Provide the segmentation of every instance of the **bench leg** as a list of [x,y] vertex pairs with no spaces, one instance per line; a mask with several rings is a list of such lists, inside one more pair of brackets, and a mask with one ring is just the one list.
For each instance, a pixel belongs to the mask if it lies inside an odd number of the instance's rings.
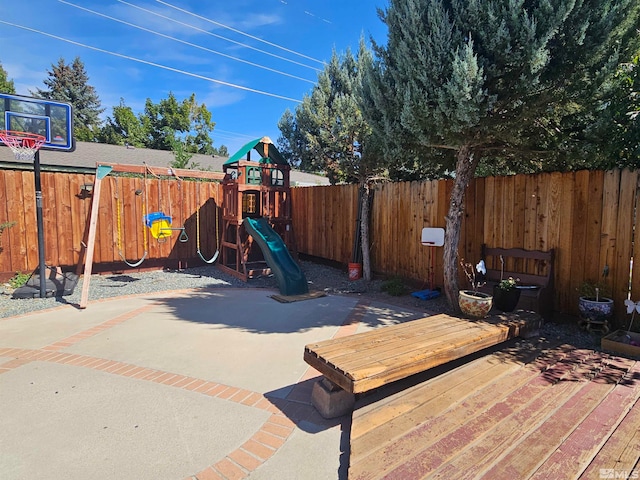
[[329,419],[338,417],[350,413],[353,409],[355,402],[355,395],[344,390],[326,378],[324,377],[315,383],[312,390],[311,400],[313,405],[323,418]]

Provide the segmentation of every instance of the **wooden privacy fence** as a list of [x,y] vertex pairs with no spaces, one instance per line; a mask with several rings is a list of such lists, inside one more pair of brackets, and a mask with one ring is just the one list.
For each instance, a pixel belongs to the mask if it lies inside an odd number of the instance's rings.
[[[219,184],[205,181],[191,181],[187,179],[121,176],[109,176],[102,180],[93,263],[96,271],[103,270],[128,269],[119,256],[119,246],[126,258],[132,261],[142,258],[145,248],[143,212],[162,211],[172,217],[172,227],[184,227],[189,241],[179,242],[180,231],[174,231],[171,237],[162,243],[147,234],[147,257],[141,266],[164,266],[172,268],[201,264],[197,254],[196,211],[200,209],[200,249],[206,258],[212,257],[217,248],[215,221],[221,192]],[[82,185],[93,184],[95,175],[43,172],[41,176],[42,186],[46,265],[68,267],[77,265],[86,235],[92,200],[91,194],[84,190]],[[12,227],[5,229],[0,239],[0,277],[5,280],[17,272],[30,272],[38,267],[38,253],[35,208],[34,173],[28,171],[0,170],[0,223],[15,222]]]
[[[556,250],[554,310],[577,315],[578,288],[584,280],[604,280],[612,289],[619,323],[628,318],[623,304],[631,284],[631,299],[640,300],[640,273],[636,268],[630,277],[630,261],[640,248],[639,242],[633,242],[636,200],[638,196],[638,172],[616,170],[612,171],[588,171],[482,178],[472,180],[465,197],[465,213],[462,224],[459,256],[475,264],[480,258],[481,245],[485,243],[494,247]],[[436,285],[443,285],[442,248],[422,247],[420,237],[422,227],[444,227],[452,184],[451,180],[378,184],[375,188],[371,220],[372,266],[374,271],[415,280],[426,286],[431,263],[429,255],[434,255]],[[345,263],[350,261],[357,214],[357,187],[352,185],[323,187],[295,188],[292,193],[293,213],[299,252]],[[466,279],[460,276],[460,285],[464,288]],[[609,275],[603,277],[606,265]]]
[[[640,247],[633,239],[638,188],[638,172],[617,170],[613,171],[586,171],[474,179],[467,190],[459,253],[460,257],[474,263],[479,260],[482,243],[497,247],[556,251],[554,310],[577,315],[578,286],[585,280],[604,280],[612,289],[619,321],[626,319],[623,302],[631,284],[631,299],[640,300],[640,271],[630,272],[630,261]],[[160,210],[171,216],[175,227],[184,226],[189,241],[178,242],[179,231],[163,244],[148,236],[148,257],[141,266],[177,268],[202,264],[197,255],[196,212],[200,208],[201,252],[210,258],[217,249],[215,221],[222,189],[218,183],[198,181],[108,175],[102,182],[94,257],[94,271],[127,270],[118,253],[119,236],[123,253],[131,262],[140,259],[144,253],[143,202],[146,181],[146,213]],[[371,222],[372,264],[374,271],[391,276],[398,275],[427,285],[432,254],[437,286],[441,285],[443,276],[442,249],[421,246],[420,237],[422,227],[444,227],[452,181],[380,183],[374,187]],[[347,264],[351,259],[358,212],[358,188],[353,185],[292,188],[293,224],[298,252]],[[79,261],[91,207],[91,196],[82,192],[82,186],[94,182],[94,175],[42,172],[46,264],[66,267],[75,266]],[[0,170],[0,223],[16,222],[0,236],[0,279],[5,280],[16,273],[36,270],[38,260],[33,171]],[[122,221],[118,230],[118,205]],[[606,265],[609,273],[602,277]]]

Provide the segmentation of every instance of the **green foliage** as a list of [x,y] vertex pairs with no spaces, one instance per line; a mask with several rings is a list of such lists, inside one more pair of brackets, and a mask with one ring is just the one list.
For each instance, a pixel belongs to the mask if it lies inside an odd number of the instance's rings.
[[287,110],[281,118],[278,125],[282,134],[278,142],[279,150],[288,161],[302,170],[312,172],[325,171],[332,183],[347,182],[352,183],[363,182],[367,179],[380,174],[383,170],[382,157],[375,145],[371,130],[363,115],[361,105],[362,78],[372,61],[371,54],[361,40],[358,56],[354,57],[350,50],[341,56],[334,52],[330,61],[319,75],[317,84],[296,109],[294,113]]
[[587,129],[589,135],[585,157],[589,158],[589,153],[597,153],[597,159],[588,163],[587,167],[604,169],[621,168],[640,168],[640,119],[637,114],[640,109],[640,50],[630,61],[621,63],[613,76],[605,85],[598,101],[600,108],[597,115],[588,115],[586,121],[591,123]]
[[[472,1],[450,0],[391,0],[388,9],[380,12],[381,19],[390,27],[386,45],[373,45],[379,59],[366,87],[368,106],[365,110],[367,119],[375,132],[381,135],[387,156],[401,161],[390,173],[397,178],[422,178],[451,173],[461,145],[467,145],[473,158],[481,158],[486,173],[502,173],[574,168],[588,155],[592,160],[602,150],[589,131],[608,105],[605,89],[620,62],[627,61],[638,51],[639,4],[638,0],[578,2],[572,0],[523,2],[515,0]],[[434,156],[435,148],[444,152]]]
[[66,64],[63,58],[60,58],[57,64],[52,66],[52,70],[47,72],[49,77],[43,81],[47,89],[38,89],[30,93],[36,97],[69,103],[73,106],[74,126],[74,135],[78,140],[91,141],[95,139],[101,125],[100,115],[104,111],[95,88],[88,84],[89,79],[82,61],[77,56],[72,64]]
[[173,168],[188,169],[197,169],[199,165],[197,162],[193,162],[189,163],[193,156],[193,153],[187,152],[185,144],[181,141],[176,139],[171,139],[172,146],[172,150],[175,156],[175,160],[169,165]]
[[[521,165],[528,169],[571,168],[574,160],[584,153],[584,139],[588,137],[588,113],[594,114],[601,105],[599,94],[612,76],[621,60],[639,52],[640,0],[594,0],[590,2],[532,0],[390,0],[387,10],[378,12],[389,31],[386,44],[373,46],[379,60],[365,77],[365,116],[389,158],[400,159],[400,172],[405,175],[448,174],[455,170],[449,210],[446,219],[444,258],[445,293],[453,309],[457,307],[457,254],[464,207],[464,192],[480,164],[501,160],[501,169]],[[446,152],[435,156],[434,149]]]
[[517,286],[518,279],[514,279],[513,277],[509,277],[509,278],[501,280],[497,285],[499,289],[506,290],[511,290],[516,288]]
[[31,278],[31,274],[16,272],[15,274],[8,282],[11,288],[17,289],[17,288],[21,287],[26,284],[29,279]]
[[[194,153],[211,155],[228,156],[227,148],[223,145],[217,150],[214,146],[211,137],[215,124],[210,113],[204,104],[198,104],[194,94],[180,102],[171,92],[168,97],[156,103],[147,98],[144,112],[137,115],[125,103],[123,98],[118,106],[114,107],[112,116],[108,118],[104,127],[97,136],[100,142],[173,151],[176,155],[176,168],[185,168]],[[185,167],[177,167],[183,163]]]
[[0,62],[0,93],[16,94],[15,87],[13,80],[9,80],[8,74]]
[[140,118],[136,116],[131,107],[126,106],[124,99],[122,97],[118,106],[113,107],[112,112],[113,116],[107,118],[106,123],[99,136],[99,140],[104,143],[127,145],[135,147],[144,147],[146,139],[145,130],[142,122]]
[[394,278],[384,281],[381,286],[381,290],[387,293],[392,296],[402,296],[408,294],[408,289],[404,284],[401,278],[395,276]]
[[0,223],[0,235],[7,229],[15,225],[16,222],[15,221],[12,221],[8,222],[4,222]]
[[586,280],[582,283],[578,289],[579,296],[584,297],[588,299],[603,298],[603,297],[610,298],[612,294],[611,287],[603,281]]

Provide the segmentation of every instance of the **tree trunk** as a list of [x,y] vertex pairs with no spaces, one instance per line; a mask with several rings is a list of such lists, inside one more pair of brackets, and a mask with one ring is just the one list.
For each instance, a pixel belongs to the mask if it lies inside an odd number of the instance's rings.
[[[462,218],[464,211],[464,197],[467,186],[473,177],[477,166],[478,160],[469,146],[465,145],[458,150],[454,183],[450,199],[449,211],[446,217],[446,226],[444,246],[444,288],[447,299],[451,307],[455,312],[459,312],[458,297],[458,249]],[[474,259],[466,259],[474,263]]]
[[369,208],[370,202],[370,188],[369,183],[365,181],[362,190],[362,198],[359,200],[362,202],[361,215],[361,244],[363,268],[363,279],[368,282],[372,279],[371,270],[370,253],[369,230],[369,223],[370,212]]

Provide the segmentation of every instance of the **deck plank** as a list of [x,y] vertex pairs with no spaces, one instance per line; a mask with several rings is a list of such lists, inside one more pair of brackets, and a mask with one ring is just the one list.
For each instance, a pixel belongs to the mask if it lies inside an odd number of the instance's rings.
[[[365,457],[361,457],[351,466],[349,478],[360,479],[389,477],[397,479],[410,478],[421,478],[441,466],[456,452],[457,446],[477,440],[490,426],[498,423],[506,416],[537,399],[537,407],[542,408],[554,399],[548,394],[544,395],[550,383],[540,375],[540,371],[534,371],[532,376],[525,371],[521,370],[519,374],[528,378],[515,390],[497,388],[491,386],[480,391],[476,397],[461,404],[459,408],[449,410],[443,415],[428,419],[398,438],[390,445]],[[353,425],[363,420],[354,412]],[[569,390],[568,384],[562,389]]]
[[640,401],[636,401],[620,424],[610,436],[587,468],[580,477],[581,480],[586,480],[599,477],[601,469],[613,470],[615,472],[633,472],[635,469],[640,475],[640,467],[639,463],[640,455]]
[[518,358],[491,355],[479,359],[475,362],[463,365],[427,382],[412,388],[396,399],[390,397],[354,411],[354,420],[351,431],[352,455],[354,461],[362,454],[381,448],[392,439],[425,421],[432,420],[444,414],[454,406],[464,401],[466,408],[485,409],[496,397],[494,389],[503,393],[515,390],[540,373],[538,368],[521,369],[523,362],[531,362],[539,352],[524,350]]
[[509,352],[498,352],[479,358],[425,382],[353,412],[349,478],[356,480],[372,479],[457,478],[525,479],[532,478],[598,478],[602,468],[623,472],[637,472],[640,453],[640,362],[567,346],[560,346],[532,348],[531,357],[526,357],[524,346],[536,344],[522,341]]
[[[510,443],[502,443],[502,455],[491,464],[473,465],[484,467],[479,473],[484,477],[497,480],[506,479],[526,479],[560,446],[564,438],[602,399],[611,390],[612,386],[583,382],[561,382],[548,388],[549,404],[534,412],[525,411],[522,424],[517,423],[518,417],[512,417],[510,426],[515,432]],[[504,439],[495,431],[493,436],[497,434],[500,442]],[[495,450],[490,443],[488,451]]]

